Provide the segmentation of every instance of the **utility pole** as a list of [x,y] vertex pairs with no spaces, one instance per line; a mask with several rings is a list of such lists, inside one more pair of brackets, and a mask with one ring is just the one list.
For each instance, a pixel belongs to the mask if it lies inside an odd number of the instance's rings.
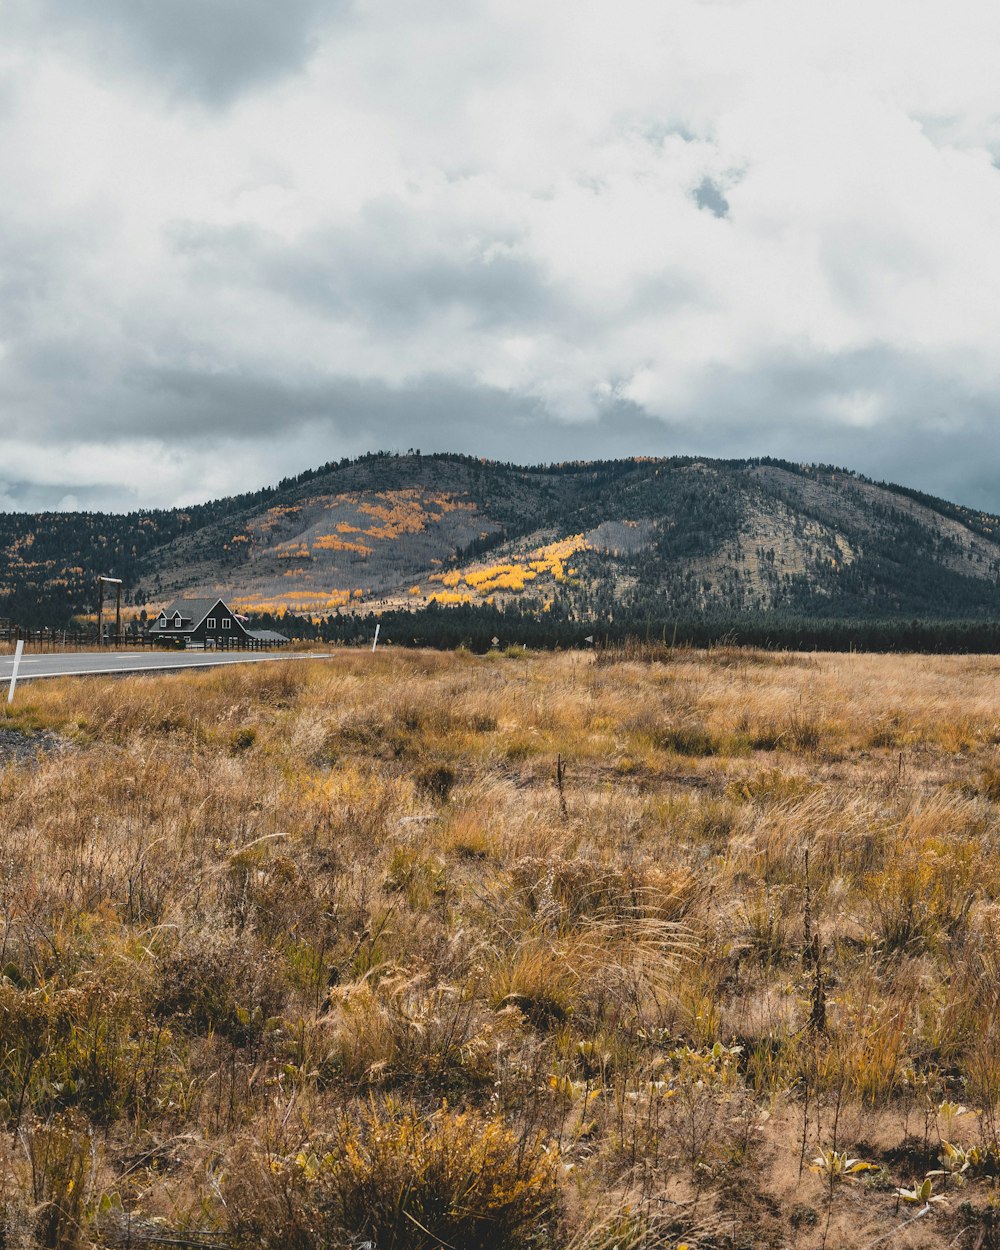
[[121,603],[122,583],[121,579],[98,575],[97,579],[99,588],[98,635],[98,646],[104,646],[103,622],[105,590],[105,584],[114,585],[116,592],[116,622],[115,639],[116,643],[120,641],[121,633]]

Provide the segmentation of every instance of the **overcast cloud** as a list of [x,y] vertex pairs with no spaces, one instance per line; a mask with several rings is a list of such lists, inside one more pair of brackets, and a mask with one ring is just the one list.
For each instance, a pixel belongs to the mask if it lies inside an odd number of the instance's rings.
[[758,0],[426,0],[0,0],[0,508],[166,506],[254,487],[331,459],[379,448],[465,451],[519,462],[639,454],[771,455],[838,463],[1000,512],[1000,89],[995,66],[1000,6],[982,2]]

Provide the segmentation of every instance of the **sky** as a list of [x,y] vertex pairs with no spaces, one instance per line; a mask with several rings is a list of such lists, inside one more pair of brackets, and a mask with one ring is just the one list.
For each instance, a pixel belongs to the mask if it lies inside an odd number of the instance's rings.
[[840,465],[1000,513],[1000,6],[989,0],[613,0],[0,0],[0,510],[119,509],[184,504],[250,489],[331,460],[375,450],[458,451],[520,463],[634,455],[774,456]]

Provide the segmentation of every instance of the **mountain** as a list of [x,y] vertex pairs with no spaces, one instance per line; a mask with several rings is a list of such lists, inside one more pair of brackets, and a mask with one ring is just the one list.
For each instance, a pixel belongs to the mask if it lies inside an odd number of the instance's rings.
[[97,572],[123,577],[126,602],[153,607],[179,595],[225,594],[256,613],[294,612],[317,620],[339,611],[486,603],[585,619],[670,619],[700,613],[806,618],[986,619],[1000,614],[1000,518],[836,468],[770,460],[637,459],[524,468],[459,456],[380,453],[307,472],[267,489],[190,508],[112,514],[0,514],[0,613],[26,625],[62,625],[74,614],[94,609]]

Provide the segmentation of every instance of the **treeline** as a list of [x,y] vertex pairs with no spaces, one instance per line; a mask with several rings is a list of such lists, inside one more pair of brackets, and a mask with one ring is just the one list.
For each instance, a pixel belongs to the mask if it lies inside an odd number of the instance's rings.
[[677,646],[705,647],[725,644],[774,650],[954,653],[1000,653],[1000,621],[974,620],[834,620],[778,618],[764,614],[749,616],[720,615],[683,618],[624,618],[590,622],[551,612],[538,614],[486,605],[459,605],[443,607],[434,604],[415,611],[390,611],[379,614],[338,614],[316,621],[290,614],[256,616],[255,626],[277,629],[296,639],[360,646],[372,644],[376,623],[380,625],[380,645],[450,649],[463,645],[476,653],[516,645],[542,650],[614,645],[633,640],[661,642]]

